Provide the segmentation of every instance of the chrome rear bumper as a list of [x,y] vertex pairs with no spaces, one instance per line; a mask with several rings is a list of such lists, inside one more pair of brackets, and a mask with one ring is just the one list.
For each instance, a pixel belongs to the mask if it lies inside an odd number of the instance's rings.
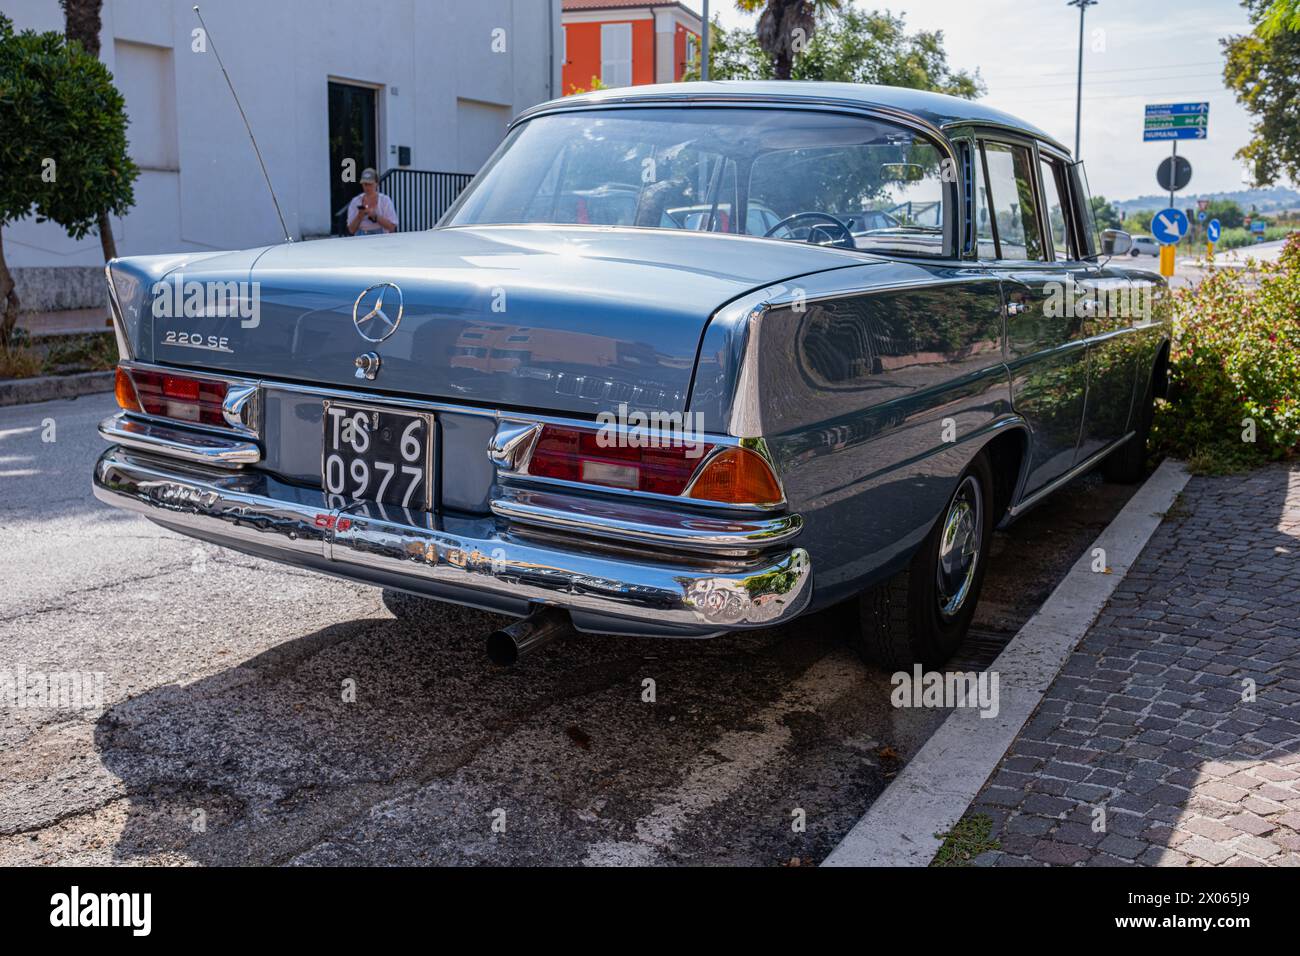
[[[99,459],[94,472],[94,493],[102,502],[142,514],[181,533],[272,559],[358,580],[506,613],[523,614],[538,603],[567,608],[579,630],[615,633],[706,636],[734,629],[768,626],[793,618],[805,608],[812,593],[810,559],[802,548],[755,552],[754,529],[744,523],[729,530],[713,518],[699,527],[702,543],[716,546],[715,555],[702,554],[676,529],[638,524],[629,539],[639,547],[657,546],[651,557],[604,550],[553,520],[543,540],[532,535],[556,507],[555,501],[514,497],[498,517],[456,518],[362,503],[332,509],[320,491],[285,484],[261,472],[223,470],[114,446]],[[796,517],[775,537],[782,542],[799,531]],[[529,527],[516,529],[506,517],[515,508]]]

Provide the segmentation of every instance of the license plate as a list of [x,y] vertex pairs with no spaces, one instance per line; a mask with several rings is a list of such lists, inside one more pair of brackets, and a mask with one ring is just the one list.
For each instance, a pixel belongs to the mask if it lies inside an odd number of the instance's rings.
[[327,494],[427,511],[433,508],[433,416],[325,400],[323,407],[322,485]]

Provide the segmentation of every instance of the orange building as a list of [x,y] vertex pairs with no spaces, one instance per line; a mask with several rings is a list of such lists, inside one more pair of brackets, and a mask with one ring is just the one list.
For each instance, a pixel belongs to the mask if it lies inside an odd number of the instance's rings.
[[563,0],[562,21],[565,42],[562,87],[565,95],[592,88],[594,76],[606,87],[615,87],[680,81],[688,66],[698,62],[702,24],[701,17],[680,3],[667,0]]

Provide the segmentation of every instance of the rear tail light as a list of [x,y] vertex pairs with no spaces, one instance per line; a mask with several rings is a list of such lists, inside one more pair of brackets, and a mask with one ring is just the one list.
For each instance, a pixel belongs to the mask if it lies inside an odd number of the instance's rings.
[[182,375],[136,369],[129,370],[118,367],[116,381],[116,392],[119,405],[124,409],[183,422],[220,427],[229,427],[222,410],[228,386],[223,382],[200,379]]
[[723,450],[709,459],[700,470],[689,490],[688,497],[698,499],[732,503],[777,504],[783,499],[781,488],[770,466],[759,454],[747,448],[732,447]]
[[767,462],[755,452],[740,448],[729,448],[712,455],[717,446],[711,443],[670,444],[654,447],[606,446],[599,431],[545,424],[536,441],[526,467],[527,475],[664,495],[735,504],[779,504],[783,499],[779,483]]
[[117,402],[122,409],[129,411],[139,412],[143,411],[129,374],[125,369],[119,366],[116,370],[115,377],[115,394]]

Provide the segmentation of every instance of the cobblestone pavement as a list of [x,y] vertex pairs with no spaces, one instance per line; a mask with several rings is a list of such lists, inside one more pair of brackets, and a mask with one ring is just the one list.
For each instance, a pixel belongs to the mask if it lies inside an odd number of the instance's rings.
[[975,858],[976,865],[1300,865],[1300,467],[1276,465],[1241,477],[1193,478],[966,814],[988,814],[999,847]]

